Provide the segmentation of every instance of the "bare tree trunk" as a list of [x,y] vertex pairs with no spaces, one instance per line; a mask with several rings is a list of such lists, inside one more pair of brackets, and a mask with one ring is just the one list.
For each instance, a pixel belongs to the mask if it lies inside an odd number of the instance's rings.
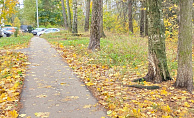
[[77,28],[77,0],[73,0],[73,20],[72,29],[72,33],[77,34],[78,33]]
[[193,88],[193,78],[192,61],[192,7],[193,1],[191,0],[180,0],[180,14],[179,31],[178,49],[178,63],[177,78],[175,84],[176,87],[187,88],[188,91],[191,92],[192,92]]
[[129,30],[132,34],[133,32],[133,28],[132,15],[132,0],[128,0],[128,11],[129,25]]
[[164,32],[165,30],[164,25],[162,20],[161,5],[162,0],[148,0],[149,6],[149,27],[148,52],[148,59],[149,63],[148,68],[148,72],[146,76],[143,78],[147,81],[151,81],[155,83],[161,83],[162,81],[166,81],[171,79],[168,69],[167,64],[167,60],[165,48],[165,39]]
[[89,44],[88,49],[93,51],[101,49],[100,48],[100,12],[99,14],[100,10],[100,5],[101,1],[99,0],[94,0],[92,4],[92,18],[91,25],[90,36],[90,40]]
[[61,0],[62,5],[62,9],[64,21],[64,25],[66,30],[68,29],[68,25],[67,20],[66,12],[64,4],[64,0]]
[[140,26],[140,33],[141,37],[144,37],[144,33],[145,29],[144,31],[145,26],[144,28],[145,22],[145,18],[144,14],[145,14],[144,6],[144,2],[142,0],[141,4],[142,2],[141,7],[141,13]]
[[[100,12],[100,36],[101,38],[105,38],[106,36],[103,29],[103,0],[99,0],[100,4],[100,8],[99,6]],[[101,2],[100,3],[100,1],[101,1]]]
[[86,3],[86,11],[85,22],[85,26],[84,27],[86,33],[89,29],[89,22],[90,8],[90,0],[87,0]]
[[69,0],[66,0],[67,10],[68,22],[68,28],[70,29],[67,29],[71,32],[72,25],[71,24],[71,14],[69,4]]
[[145,36],[148,36],[148,0],[146,0],[145,3],[146,7],[145,14]]

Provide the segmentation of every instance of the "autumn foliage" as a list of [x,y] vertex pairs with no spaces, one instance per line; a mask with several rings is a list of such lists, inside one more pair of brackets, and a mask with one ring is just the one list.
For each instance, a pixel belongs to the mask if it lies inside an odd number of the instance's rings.
[[[137,53],[142,55],[140,57],[136,54],[136,57],[130,59],[131,63],[126,63],[124,59],[119,60],[123,54],[124,55],[131,50],[138,50],[138,47],[134,48],[134,46],[137,42],[140,45],[144,44],[146,49],[146,39],[141,39],[141,44],[137,41],[137,37],[131,40],[131,43],[129,38],[122,39],[123,36],[111,37],[112,33],[109,38],[102,40],[102,50],[98,52],[92,53],[87,51],[87,40],[84,36],[82,39],[65,35],[67,38],[72,40],[64,40],[59,37],[63,37],[62,35],[54,36],[49,35],[45,36],[51,43],[55,44],[58,51],[64,58],[69,65],[76,73],[97,98],[99,100],[99,104],[103,105],[107,110],[107,114],[113,118],[138,117],[148,118],[153,117],[161,117],[165,118],[170,117],[194,117],[194,111],[192,110],[194,105],[194,96],[193,96],[185,90],[179,89],[174,88],[173,84],[176,79],[176,67],[173,67],[176,63],[174,62],[176,57],[175,52],[172,51],[172,48],[176,48],[175,43],[167,41],[167,53],[170,58],[168,58],[172,67],[170,69],[173,80],[159,84],[154,84],[147,82],[142,82],[138,84],[146,86],[155,85],[160,86],[160,89],[154,90],[140,89],[127,87],[126,85],[130,85],[137,84],[131,81],[146,74],[146,60],[140,62],[136,61],[145,57],[141,57],[147,53],[145,49],[144,52],[140,53],[143,50],[139,50]],[[115,57],[110,58],[111,52],[118,53],[117,58]],[[133,49],[128,49],[123,48],[127,42],[129,48],[133,46]],[[113,39],[114,41],[113,45],[108,41],[112,41]],[[125,39],[125,44],[121,43]],[[131,56],[134,53],[130,52]],[[122,55],[119,55],[120,52]]]
[[0,78],[0,116],[1,118],[5,118],[9,117],[12,118],[16,118],[18,117],[18,113],[17,113],[19,105],[20,94],[22,85],[23,85],[24,75],[26,71],[27,59],[26,55],[22,54],[23,53],[18,53],[6,51],[7,52],[4,52],[0,53],[0,73],[1,71]]

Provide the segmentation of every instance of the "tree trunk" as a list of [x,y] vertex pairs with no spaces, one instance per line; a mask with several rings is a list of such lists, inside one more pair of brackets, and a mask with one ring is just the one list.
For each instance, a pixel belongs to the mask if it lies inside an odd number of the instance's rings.
[[148,0],[146,0],[145,3],[146,7],[145,14],[145,36],[148,36]]
[[77,34],[78,33],[77,28],[77,0],[73,0],[73,20],[72,29],[72,33]]
[[180,14],[179,31],[178,48],[178,63],[177,78],[175,84],[176,87],[187,88],[188,91],[191,92],[192,92],[193,88],[193,78],[192,61],[192,7],[193,1],[191,0],[180,0]]
[[86,3],[86,10],[85,23],[84,29],[86,33],[89,29],[89,23],[90,9],[90,0],[87,0]]
[[148,68],[148,72],[146,76],[143,78],[147,81],[150,81],[156,83],[161,83],[162,81],[166,81],[171,79],[168,69],[167,65],[167,61],[165,47],[165,39],[164,32],[165,30],[163,22],[161,19],[162,19],[162,15],[161,4],[162,0],[148,0],[149,6],[149,27],[148,52],[148,59],[149,63]]
[[132,15],[132,0],[128,0],[128,11],[129,25],[129,30],[132,34],[133,32],[133,28]]
[[66,0],[67,10],[68,22],[68,28],[70,29],[67,29],[71,32],[72,25],[71,24],[71,14],[69,4],[69,0]]
[[101,1],[100,4],[99,8],[100,10],[100,38],[105,38],[106,36],[103,29],[103,0],[98,0]]
[[100,48],[100,12],[99,14],[100,10],[100,5],[101,1],[99,0],[94,0],[92,4],[92,16],[91,25],[90,36],[90,40],[89,44],[88,49],[93,51],[101,49]]
[[67,20],[66,12],[64,4],[64,0],[61,0],[62,5],[62,9],[64,21],[64,25],[66,30],[68,29],[68,25]]
[[145,14],[144,6],[144,2],[142,0],[141,4],[142,2],[141,7],[141,13],[140,26],[140,33],[141,37],[144,37],[144,33],[145,29],[144,31],[145,18],[144,14]]

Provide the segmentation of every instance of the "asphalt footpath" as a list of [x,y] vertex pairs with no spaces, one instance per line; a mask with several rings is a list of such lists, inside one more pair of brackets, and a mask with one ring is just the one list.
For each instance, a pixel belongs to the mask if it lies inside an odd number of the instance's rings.
[[24,85],[21,95],[21,99],[20,99],[22,106],[19,118],[38,118],[36,117],[45,118],[96,118],[107,117],[105,109],[98,105],[97,101],[83,83],[76,76],[68,65],[63,59],[57,52],[45,39],[37,37],[32,37],[29,48],[21,51],[25,53],[29,56],[29,62],[31,63],[28,68],[27,74],[25,78]]

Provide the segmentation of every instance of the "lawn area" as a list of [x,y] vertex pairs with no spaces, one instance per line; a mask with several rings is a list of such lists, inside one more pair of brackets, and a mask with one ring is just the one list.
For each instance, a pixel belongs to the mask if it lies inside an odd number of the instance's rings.
[[139,84],[146,85],[156,85],[160,86],[160,89],[155,90],[139,89],[127,87],[127,85],[135,84],[131,80],[141,77],[145,76],[147,72],[147,67],[148,63],[147,58],[147,38],[142,38],[138,36],[134,36],[123,34],[117,34],[106,32],[107,38],[101,39],[101,50],[97,52],[91,52],[87,50],[87,48],[89,41],[89,33],[84,33],[83,37],[79,37],[68,35],[65,31],[54,34],[56,35],[50,34],[44,35],[42,37],[46,39],[57,48],[59,53],[63,56],[66,61],[72,68],[85,84],[89,88],[93,94],[98,100],[100,104],[104,106],[107,110],[107,114],[112,117],[116,118],[117,117],[121,118],[130,117],[194,117],[194,96],[190,94],[186,91],[182,89],[178,89],[173,86],[176,79],[177,69],[177,41],[166,41],[166,46],[169,70],[171,75],[173,79],[172,81],[164,82],[161,84],[154,84],[147,82],[143,82]]
[[17,111],[19,110],[19,107],[21,107],[19,103],[20,95],[23,84],[24,78],[28,63],[27,60],[28,60],[26,55],[21,53],[15,52],[13,52],[13,50],[23,48],[28,47],[29,42],[32,36],[33,35],[26,34],[18,37],[8,37],[0,38],[0,85],[0,117],[3,118],[16,118],[18,115]]
[[21,35],[17,37],[4,37],[0,38],[0,50],[14,49],[18,49],[27,47],[31,38],[32,38],[32,34],[24,33],[26,34]]

